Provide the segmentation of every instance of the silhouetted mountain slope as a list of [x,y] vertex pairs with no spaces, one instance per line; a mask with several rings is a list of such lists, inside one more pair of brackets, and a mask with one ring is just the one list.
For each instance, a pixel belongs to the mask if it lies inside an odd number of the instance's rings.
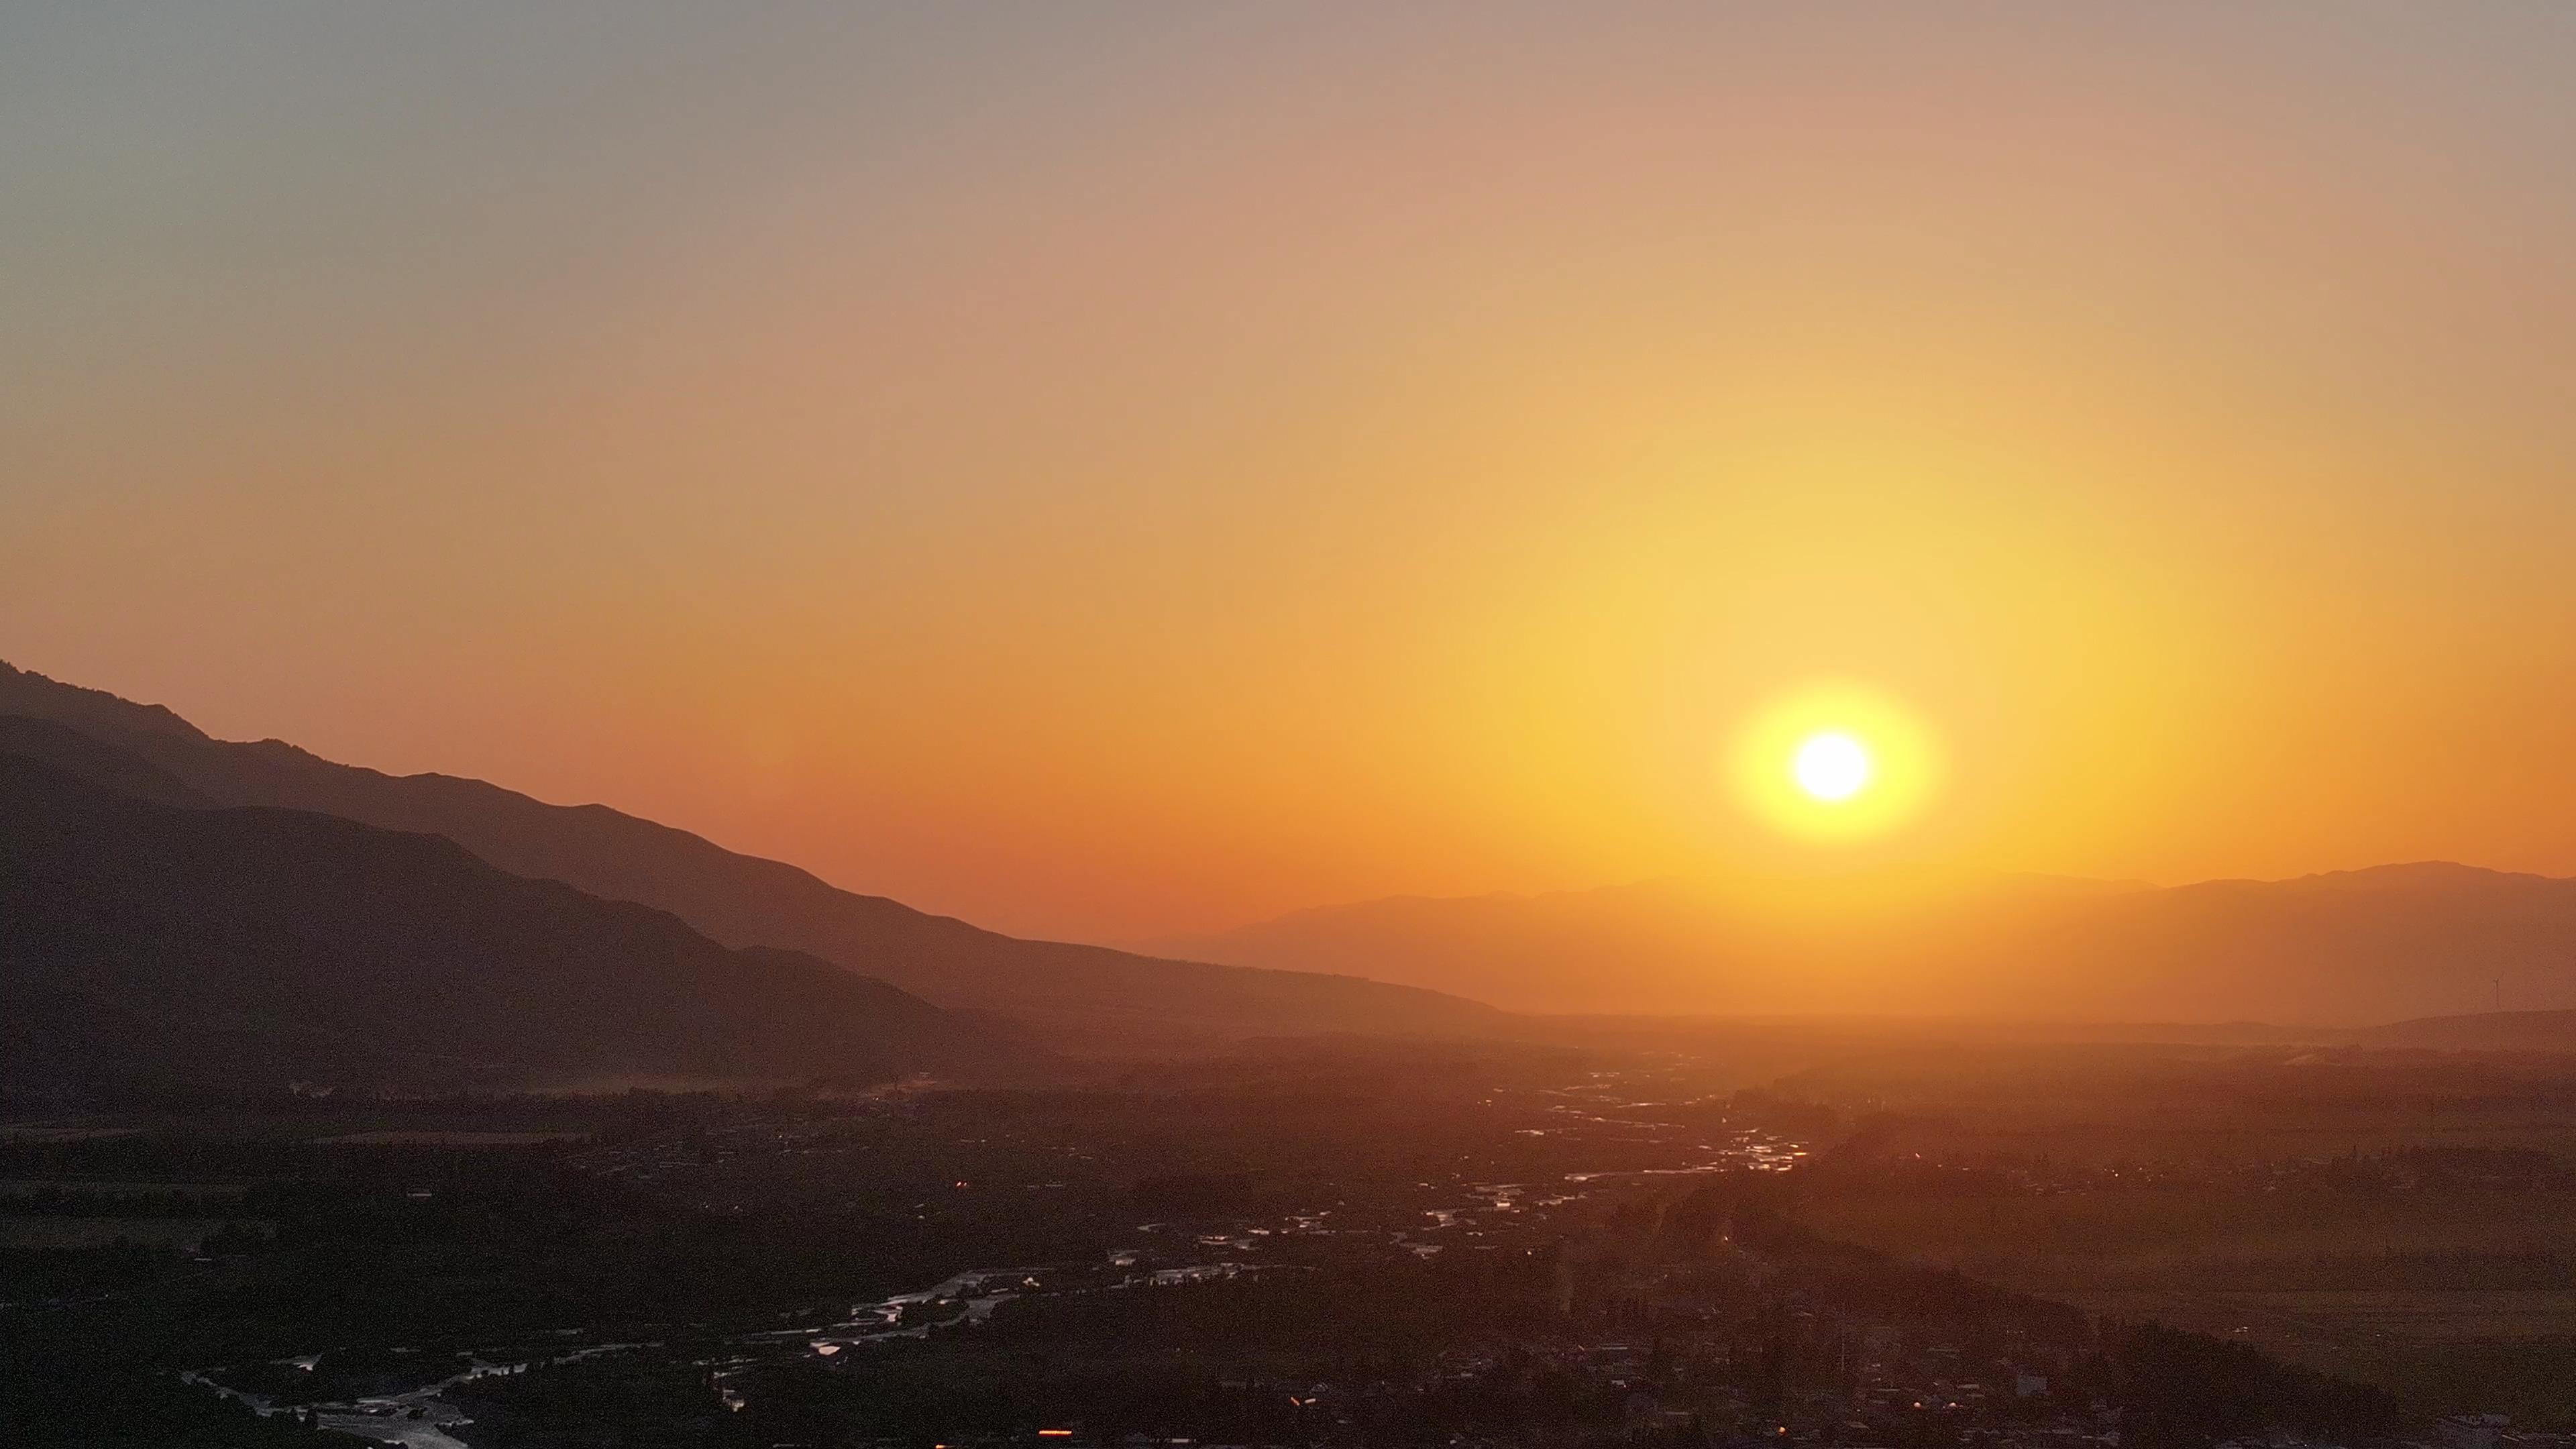
[[553,806],[481,781],[432,774],[398,777],[327,761],[279,741],[241,744],[212,740],[171,712],[0,665],[0,711],[55,720],[141,755],[217,802],[309,809],[387,828],[445,835],[507,872],[567,882],[593,894],[662,907],[722,943],[799,949],[904,987],[942,1006],[1008,1012],[1066,1051],[1101,1054],[1202,1050],[1250,1037],[1335,1032],[1450,1034],[1491,1030],[1503,1015],[1472,1001],[1346,975],[1248,969],[1145,957],[1099,947],[1019,940],[879,898],[844,892],[793,866],[727,851],[697,836],[599,806]]
[[2430,862],[2272,882],[2218,881],[2167,889],[2022,877],[1703,885],[1668,882],[1555,895],[1386,900],[1304,912],[1178,946],[1219,960],[1284,967],[1327,965],[1445,989],[1474,990],[1508,1008],[1564,1011],[2001,1013],[2019,1017],[2207,1022],[2239,1020],[2354,1026],[2478,1007],[2502,977],[2509,998],[2547,1006],[2576,1006],[2576,882]]
[[32,759],[117,794],[170,805],[194,808],[212,805],[211,800],[166,770],[126,750],[109,746],[71,727],[50,720],[0,714],[0,754]]
[[167,1082],[256,1089],[300,1080],[412,1086],[545,1083],[628,1076],[876,1081],[916,1072],[990,1077],[1026,1074],[1033,1054],[996,1024],[955,1016],[892,987],[794,952],[724,949],[666,913],[504,873],[441,837],[387,831],[323,815],[267,808],[185,809],[124,796],[17,754],[0,754],[0,1075],[14,1091],[117,1089]]

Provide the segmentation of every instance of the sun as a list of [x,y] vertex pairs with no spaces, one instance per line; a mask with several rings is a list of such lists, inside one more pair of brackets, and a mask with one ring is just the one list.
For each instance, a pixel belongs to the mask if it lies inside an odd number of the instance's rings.
[[1869,785],[1874,771],[1869,751],[1850,734],[1838,730],[1818,733],[1805,739],[1794,754],[1791,769],[1798,786],[1814,799],[1830,803],[1849,800]]
[[1736,799],[1750,816],[1787,837],[1817,844],[1853,844],[1902,830],[1919,818],[1939,792],[1945,775],[1941,746],[1924,715],[1883,690],[1849,680],[1817,679],[1786,688],[1748,710],[1727,747],[1725,768]]

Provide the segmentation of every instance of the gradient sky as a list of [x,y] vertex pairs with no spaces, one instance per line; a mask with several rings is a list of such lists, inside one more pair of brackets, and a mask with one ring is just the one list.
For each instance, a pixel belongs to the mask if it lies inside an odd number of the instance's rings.
[[[1668,873],[1920,860],[2172,881],[2432,858],[2576,874],[2576,6],[999,7],[65,4],[0,8],[0,658],[361,764],[479,775],[558,801],[602,800],[916,904],[1018,931],[1126,941],[1352,897],[1589,885]],[[1937,799],[1867,846],[1788,839],[1729,797],[1723,756],[1744,720],[1813,679],[1857,681],[1913,710],[1948,761]]]

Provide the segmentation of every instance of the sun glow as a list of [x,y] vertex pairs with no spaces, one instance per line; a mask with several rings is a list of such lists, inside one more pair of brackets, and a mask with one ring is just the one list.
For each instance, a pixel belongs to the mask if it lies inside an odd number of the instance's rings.
[[1931,733],[1914,713],[1876,690],[1847,683],[1817,683],[1785,693],[1751,716],[1733,745],[1730,772],[1739,802],[1752,814],[1785,834],[1821,841],[1855,840],[1892,831],[1915,818],[1934,793],[1940,777],[1939,756]]

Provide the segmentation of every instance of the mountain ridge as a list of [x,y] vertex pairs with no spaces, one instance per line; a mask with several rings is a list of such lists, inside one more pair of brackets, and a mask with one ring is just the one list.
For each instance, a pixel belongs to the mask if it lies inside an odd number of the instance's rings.
[[1344,973],[1253,968],[1139,956],[1106,947],[1013,938],[881,897],[842,890],[791,864],[726,850],[699,835],[600,805],[554,805],[469,776],[397,775],[334,762],[285,741],[217,741],[173,712],[0,664],[0,712],[52,720],[136,753],[218,803],[283,806],[448,837],[510,874],[566,882],[598,896],[656,905],[727,946],[766,945],[807,952],[955,1009],[1003,1012],[1025,1022],[1059,1048],[1089,1056],[1196,1054],[1254,1037],[1352,1031],[1386,1034],[1483,1034],[1499,1028],[1507,1018],[1479,1001]]
[[1022,1080],[1055,1067],[1048,1055],[998,1023],[946,1012],[895,987],[794,952],[720,947],[668,913],[502,872],[444,836],[390,831],[333,816],[261,806],[198,808],[128,796],[25,755],[0,753],[0,989],[7,997],[2,1083],[17,1092],[101,1095],[159,1084],[271,1090],[297,1080],[406,1089],[566,1084],[603,1077],[874,1082],[917,1073],[981,1080]]

